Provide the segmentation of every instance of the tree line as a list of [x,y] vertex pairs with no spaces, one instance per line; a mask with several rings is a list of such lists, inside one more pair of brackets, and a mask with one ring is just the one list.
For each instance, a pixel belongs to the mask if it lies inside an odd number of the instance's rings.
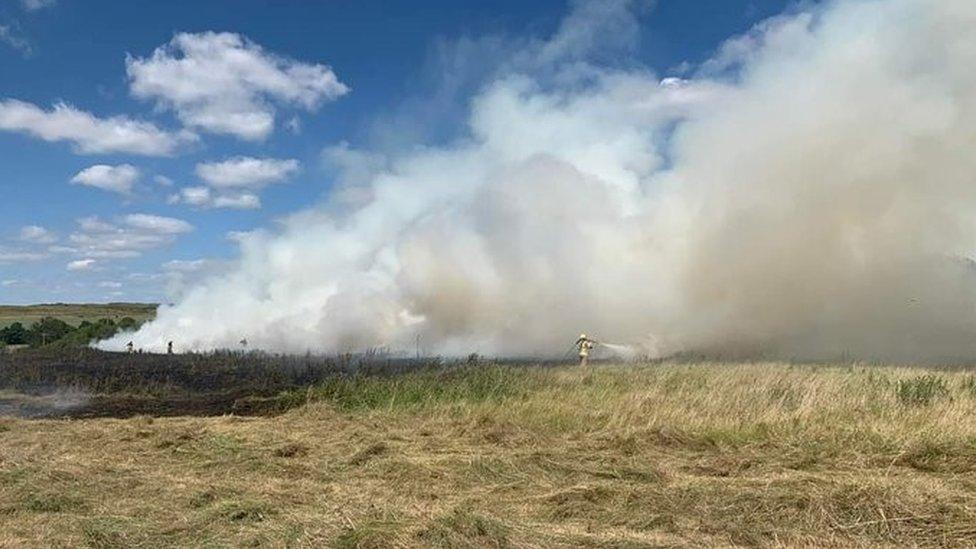
[[84,347],[95,341],[108,338],[122,331],[130,331],[138,328],[140,323],[131,317],[124,317],[117,322],[109,318],[104,318],[93,321],[83,321],[77,326],[73,326],[62,320],[51,317],[45,317],[26,327],[20,322],[15,322],[5,327],[0,330],[0,346],[13,345],[27,345],[34,348],[45,347]]

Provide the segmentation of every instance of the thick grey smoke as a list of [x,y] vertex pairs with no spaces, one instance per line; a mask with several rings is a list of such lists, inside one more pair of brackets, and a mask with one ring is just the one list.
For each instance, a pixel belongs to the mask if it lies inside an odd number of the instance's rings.
[[[730,41],[686,79],[662,78],[643,68],[604,67],[586,55],[599,36],[630,37],[637,29],[627,2],[582,3],[550,40],[529,42],[472,97],[467,135],[448,146],[419,148],[394,156],[336,146],[329,154],[348,176],[328,204],[287,218],[279,229],[242,236],[240,261],[230,271],[199,284],[132,337],[141,348],[158,349],[173,338],[186,350],[233,346],[244,336],[256,347],[286,351],[337,351],[380,346],[412,350],[417,337],[430,353],[561,354],[581,331],[657,353],[691,350],[764,352],[787,356],[850,356],[910,359],[976,355],[976,273],[968,259],[976,244],[976,3],[971,0],[842,0],[775,18]],[[103,343],[119,349],[130,335]]]

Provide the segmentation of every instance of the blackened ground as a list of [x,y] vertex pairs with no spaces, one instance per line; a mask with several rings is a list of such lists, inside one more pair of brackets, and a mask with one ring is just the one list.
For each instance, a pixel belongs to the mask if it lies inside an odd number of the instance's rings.
[[441,371],[484,361],[476,356],[450,362],[439,358],[398,358],[376,353],[324,356],[275,355],[259,352],[219,352],[182,354],[114,353],[88,349],[58,350],[24,350],[0,354],[0,415],[36,418],[68,417],[72,418],[154,416],[270,415],[281,413],[298,403],[293,396],[296,390],[317,385],[327,380],[351,376],[386,376],[421,370]]

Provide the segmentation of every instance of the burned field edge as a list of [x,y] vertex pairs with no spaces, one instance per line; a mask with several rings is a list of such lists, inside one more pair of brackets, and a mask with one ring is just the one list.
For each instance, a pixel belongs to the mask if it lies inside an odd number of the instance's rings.
[[[543,389],[543,377],[523,374],[551,369],[571,368],[571,363],[560,360],[519,359],[493,360],[472,355],[463,359],[425,358],[396,358],[373,353],[336,355],[281,355],[258,352],[223,351],[169,355],[163,354],[106,352],[88,348],[69,349],[34,349],[0,354],[0,415],[28,418],[76,418],[154,416],[276,415],[307,403],[311,399],[329,400],[341,409],[370,408],[394,402],[400,406],[455,398],[481,400]],[[904,402],[922,402],[948,395],[951,389],[938,372],[969,371],[971,366],[954,363],[927,367],[916,377],[898,380],[890,389]],[[703,355],[683,355],[664,360],[643,360],[636,365],[665,367],[750,363],[716,359]],[[835,363],[805,362],[787,364],[813,371],[823,368],[863,368],[881,371],[895,366],[866,363]],[[962,389],[976,394],[976,375],[962,382]]]
[[[0,415],[34,418],[64,418],[153,416],[274,415],[302,404],[307,396],[304,390],[315,387],[326,391],[352,379],[383,378],[412,374],[455,377],[469,369],[515,369],[525,367],[529,362],[515,360],[502,362],[486,361],[474,356],[456,360],[436,358],[407,359],[385,357],[372,354],[323,356],[275,355],[259,352],[224,351],[168,355],[141,353],[118,353],[81,348],[77,349],[34,349],[0,354]],[[533,361],[535,367],[550,367],[560,363]]]

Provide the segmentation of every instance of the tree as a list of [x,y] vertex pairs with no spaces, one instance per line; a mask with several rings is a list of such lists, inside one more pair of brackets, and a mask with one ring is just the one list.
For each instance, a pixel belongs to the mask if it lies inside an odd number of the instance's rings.
[[118,327],[112,319],[104,318],[93,322],[87,321],[83,321],[79,326],[55,341],[49,341],[47,345],[60,348],[84,347],[89,345],[93,342],[109,338],[115,335],[118,331]]
[[107,339],[115,335],[119,330],[119,328],[113,320],[109,318],[98,319],[89,334],[89,338],[86,344],[93,340]]
[[119,320],[118,325],[119,330],[124,331],[130,331],[134,330],[138,328],[139,324],[134,318],[126,316]]
[[69,334],[74,330],[70,325],[65,322],[55,318],[50,317],[46,317],[34,323],[27,332],[26,342],[33,347],[38,347],[52,343],[59,340]]
[[8,345],[21,345],[27,343],[27,336],[28,332],[21,322],[16,322],[0,330],[0,341]]

